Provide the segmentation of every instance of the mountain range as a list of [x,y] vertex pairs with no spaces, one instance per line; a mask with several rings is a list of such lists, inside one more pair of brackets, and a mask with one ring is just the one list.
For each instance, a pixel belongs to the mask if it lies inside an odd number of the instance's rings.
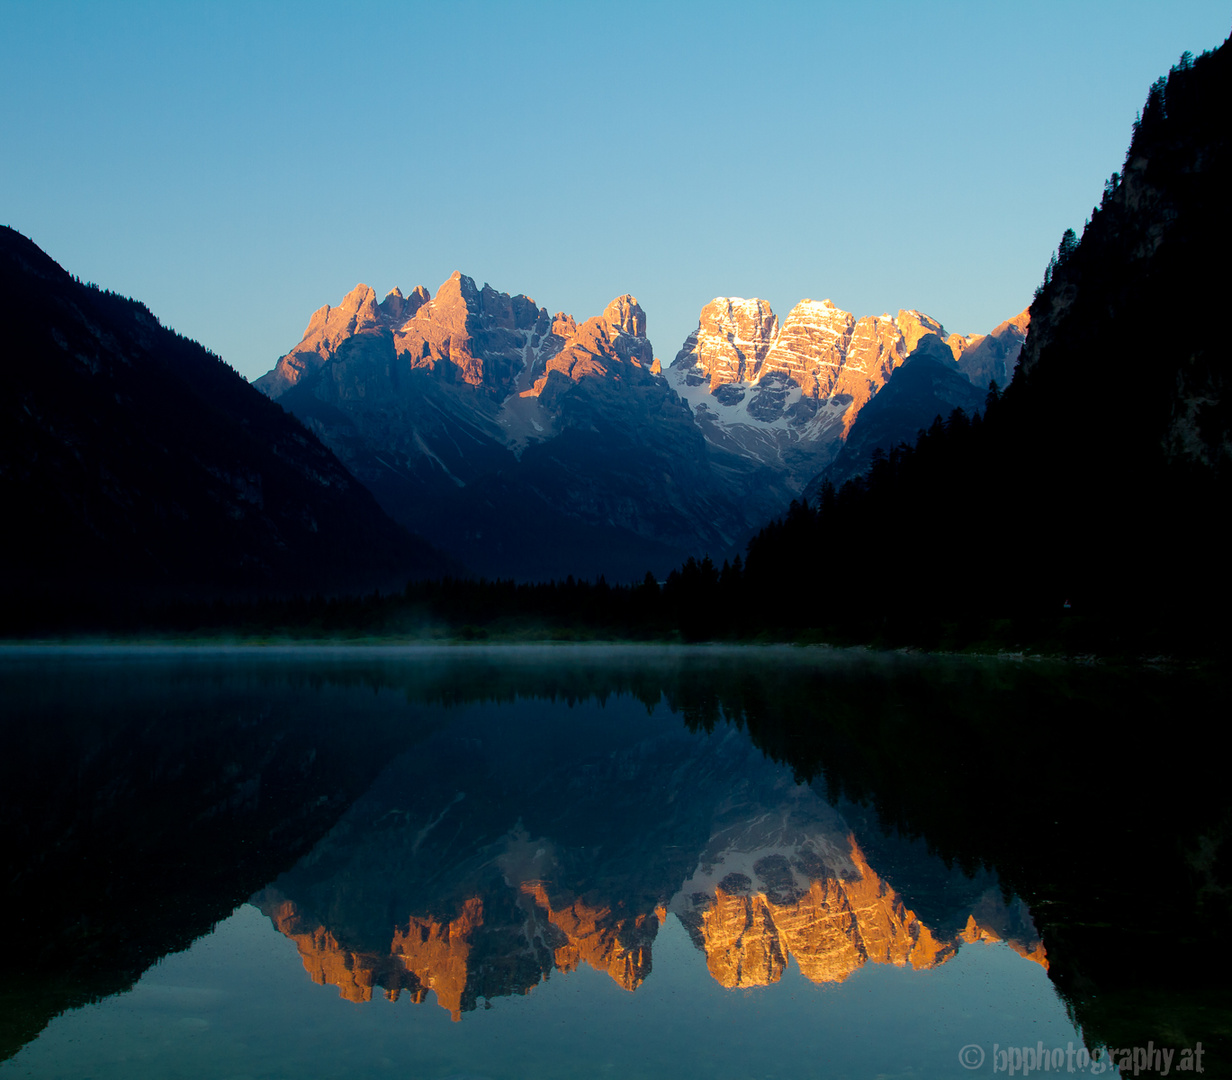
[[[983,336],[955,336],[921,311],[858,317],[829,301],[801,300],[782,321],[761,298],[716,297],[702,308],[697,325],[667,368],[654,355],[642,306],[627,293],[582,322],[456,273],[437,290],[392,291],[382,301],[365,285],[313,314],[301,340],[250,388],[218,358],[163,327],[143,305],[82,284],[12,229],[0,236],[4,312],[9,316],[0,444],[0,494],[19,526],[4,534],[5,596],[67,598],[92,590],[101,602],[400,586],[410,577],[461,573],[526,580],[660,577],[694,555],[734,556],[792,501],[876,472],[877,452],[913,445],[927,429],[935,461],[889,500],[883,483],[856,548],[924,519],[962,523],[963,539],[935,529],[925,539],[940,566],[982,529],[1032,555],[1030,575],[1016,577],[1018,598],[1074,594],[1108,602],[1137,563],[1178,535],[1206,536],[1222,498],[1231,442],[1218,348],[1205,319],[1179,320],[1167,336],[1124,350],[1114,379],[1096,358],[1146,309],[1217,311],[1228,209],[1214,192],[1225,167],[1227,137],[1210,103],[1222,93],[1227,47],[1182,66],[1153,87],[1123,170],[1111,179],[1081,238],[1068,232],[1031,307]],[[994,424],[969,425],[993,383],[1009,385]],[[1149,490],[1157,512],[1144,515],[1138,503]],[[948,450],[945,442],[947,413],[957,418]]]
[[[1007,385],[1026,333],[1026,311],[985,335],[947,335],[940,322],[915,310],[900,310],[897,315],[856,317],[828,301],[803,300],[792,309],[781,327],[769,304],[761,299],[715,298],[701,310],[698,329],[689,336],[668,371],[669,380],[690,406],[710,442],[787,471],[795,485],[802,486],[828,465],[846,441],[865,408],[926,339],[936,339],[951,355],[953,368],[982,393],[993,379]],[[885,437],[914,437],[917,426],[926,426],[936,414],[928,413],[919,424],[896,428]]]
[[[917,311],[860,320],[827,302],[802,301],[782,325],[764,301],[717,298],[703,308],[697,327],[666,372],[654,355],[642,306],[626,294],[583,322],[454,273],[432,297],[424,287],[378,299],[366,285],[314,313],[300,342],[252,389],[223,361],[164,327],[142,304],[79,282],[19,233],[0,233],[2,303],[9,318],[0,456],[0,494],[20,526],[4,534],[5,592],[14,619],[87,601],[103,611],[155,601],[402,587],[408,578],[464,573],[529,580],[660,577],[695,553],[736,554],[759,526],[782,510],[835,455],[866,406],[918,345],[944,329]],[[1010,371],[1021,340],[1000,328],[987,338],[948,337],[942,351],[978,378]],[[903,420],[902,438],[932,419],[932,400]]]
[[[861,412],[926,336],[946,334],[937,321],[916,311],[859,319],[828,301],[798,303],[782,325],[763,299],[716,298],[703,308],[697,326],[666,371],[654,355],[642,306],[627,293],[581,324],[564,312],[552,316],[527,296],[502,293],[456,272],[432,296],[424,286],[379,298],[361,283],[336,306],[315,311],[300,341],[254,384],[308,425],[371,491],[389,515],[482,575],[526,580],[576,577],[639,580],[647,570],[661,576],[694,553],[737,554],[754,529],[784,508],[834,457]],[[987,335],[944,338],[955,371],[976,379],[1007,381],[1021,346],[1024,315]],[[915,409],[888,437],[910,438],[936,415]]]
[[525,296],[499,293],[456,273],[428,301],[426,289],[416,289],[408,302],[396,291],[379,304],[371,288],[357,286],[339,308],[322,308],[313,316],[302,341],[256,384],[321,436],[394,518],[425,536],[480,575],[530,578],[579,577],[639,578],[652,567],[666,571],[684,550],[731,545],[752,522],[726,488],[750,488],[744,461],[728,456],[726,486],[715,482],[720,472],[688,409],[662,379],[645,334],[645,315],[634,298],[624,295],[581,324],[563,313],[553,317]]

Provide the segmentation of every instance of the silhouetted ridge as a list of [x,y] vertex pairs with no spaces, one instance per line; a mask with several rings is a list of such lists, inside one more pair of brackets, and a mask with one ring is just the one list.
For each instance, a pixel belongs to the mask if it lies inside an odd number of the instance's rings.
[[175,596],[208,596],[402,586],[409,576],[448,570],[448,562],[391,522],[318,439],[208,350],[161,326],[144,305],[75,280],[26,238],[7,228],[0,231],[0,309],[7,327],[0,395],[0,494],[9,524],[0,547],[4,568],[0,591],[19,611],[98,604],[107,606]]
[[957,410],[910,445],[878,455],[867,478],[800,505],[750,544],[745,582],[770,624],[803,626],[899,619],[1088,614],[1157,625],[1162,618],[1195,627],[1205,612],[1230,597],[1227,559],[1209,547],[1228,506],[1232,427],[1224,386],[1229,367],[1220,314],[1229,291],[1227,256],[1232,240],[1228,192],[1232,183],[1226,103],[1232,95],[1232,45],[1192,61],[1187,58],[1152,87],[1120,175],[1114,174],[1080,239],[1068,230],[1030,309],[1030,328],[1013,382],[1002,399],[991,393],[983,418]]

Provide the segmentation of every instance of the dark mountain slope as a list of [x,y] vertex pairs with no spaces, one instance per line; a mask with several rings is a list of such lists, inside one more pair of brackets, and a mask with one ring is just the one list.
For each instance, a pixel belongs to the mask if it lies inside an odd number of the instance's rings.
[[0,318],[7,329],[0,358],[0,503],[5,509],[0,590],[13,612],[28,603],[92,604],[276,592],[400,586],[410,576],[442,572],[447,561],[388,519],[367,492],[314,436],[207,350],[162,327],[143,305],[78,282],[21,234],[0,229]]
[[1012,496],[1028,511],[1020,524],[1025,556],[1035,553],[1036,579],[1048,580],[1053,602],[1063,593],[1104,610],[1199,609],[1212,595],[1229,595],[1229,565],[1208,546],[1222,532],[1232,478],[1232,425],[1225,385],[1232,371],[1220,317],[1232,284],[1227,258],[1232,240],[1232,117],[1232,44],[1192,62],[1187,59],[1152,87],[1120,175],[1112,178],[1079,243],[1069,232],[1031,309],[1031,326],[1016,376],[1003,403],[1004,418],[988,430],[1016,467]]
[[[958,423],[874,468],[868,479],[766,531],[749,549],[749,585],[772,595],[785,594],[781,570],[822,554],[885,552],[892,562],[881,575],[818,576],[828,613],[870,619],[1071,612],[1098,615],[1111,625],[1170,626],[1201,635],[1232,595],[1229,563],[1219,543],[1232,493],[1232,425],[1226,391],[1230,370],[1221,312],[1231,286],[1227,255],[1232,243],[1232,127],[1226,105],[1232,98],[1232,44],[1193,61],[1188,58],[1152,88],[1120,176],[1114,174],[1081,239],[1068,231],[1030,310],[1030,328],[1012,386],[980,424]],[[818,618],[793,580],[787,621]],[[1012,551],[1007,572],[980,569],[980,552]]]
[[951,351],[937,335],[929,334],[922,337],[915,351],[891,376],[883,387],[859,413],[836,459],[805,490],[805,498],[815,499],[825,481],[837,486],[868,471],[877,448],[888,451],[901,441],[914,442],[919,430],[928,428],[937,416],[948,417],[956,407],[972,413],[983,408],[986,392],[978,389],[962,372]]

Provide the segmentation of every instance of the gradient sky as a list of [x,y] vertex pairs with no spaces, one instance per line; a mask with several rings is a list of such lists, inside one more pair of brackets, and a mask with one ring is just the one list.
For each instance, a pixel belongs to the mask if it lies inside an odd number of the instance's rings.
[[474,3],[335,4],[0,3],[0,220],[30,237],[73,274],[144,301],[159,318],[255,378],[298,341],[311,313],[363,281],[379,291],[439,286],[455,269],[583,320],[625,291],[640,298],[657,355],[669,362],[713,295],[764,296],[782,319],[800,298],[828,298],[859,315],[917,307],[959,333],[985,332],[1026,306],[1065,227],[1081,228],[1123,155],[1149,85],[1181,56],[1218,47],[1232,28],[1232,5],[1194,0],[799,3]]

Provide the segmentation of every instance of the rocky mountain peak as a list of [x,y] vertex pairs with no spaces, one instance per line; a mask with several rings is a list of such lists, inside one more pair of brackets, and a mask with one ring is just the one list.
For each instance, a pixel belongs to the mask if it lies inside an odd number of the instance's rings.
[[854,315],[839,308],[829,298],[820,302],[805,298],[795,305],[784,322],[774,343],[768,352],[762,370],[762,376],[773,371],[781,372],[795,381],[807,397],[829,397],[843,363],[856,321]]
[[498,291],[487,283],[481,288],[477,287],[473,279],[456,271],[438,290],[436,296],[418,308],[417,317],[457,327],[460,333],[491,329],[524,330],[535,326],[541,317],[546,320],[546,311],[542,311],[531,298],[521,294],[514,296]]
[[554,316],[551,328],[551,333],[567,341],[576,335],[578,329],[576,321],[572,316],[563,312],[559,312]]
[[639,383],[659,374],[654,367],[653,347],[645,336],[646,316],[635,298],[627,294],[612,301],[601,316],[588,319],[579,325],[571,318],[558,315],[552,329],[564,339],[562,347],[545,362],[542,374],[537,378],[529,395],[541,396],[554,374],[566,376],[573,384],[588,378],[599,378],[611,382],[631,381]]
[[438,289],[435,295],[417,314],[418,318],[429,320],[452,323],[463,321],[473,308],[477,310],[479,305],[479,291],[473,279],[456,270]]
[[897,314],[895,322],[904,339],[905,355],[914,351],[922,337],[927,334],[935,334],[944,340],[947,336],[945,329],[937,320],[914,309],[901,309]]
[[314,312],[306,329],[301,345],[310,340],[332,351],[344,338],[380,321],[380,312],[377,304],[375,290],[361,282],[351,290],[337,307],[326,305]]
[[479,296],[479,314],[484,326],[511,329],[516,327],[513,299],[509,294],[499,292],[485,282]]
[[[857,318],[830,300],[800,300],[781,325],[765,300],[717,297],[702,308],[697,329],[688,336],[668,371],[669,382],[692,409],[694,419],[713,446],[740,454],[807,481],[833,462],[857,417],[926,335],[939,342],[946,332],[939,321],[914,309]],[[977,376],[998,358],[1012,371],[1021,316],[994,331],[997,343],[981,347],[982,338],[953,336],[941,346],[951,367],[956,367],[954,357],[972,352],[963,372]]]
[[521,334],[543,322],[546,331],[547,314],[528,297],[501,293],[486,283],[481,290],[470,277],[455,271],[430,301],[423,303],[393,335],[395,353],[408,361],[411,369],[426,368],[432,371],[441,360],[453,365],[461,381],[502,393],[510,390],[523,362]]
[[625,294],[611,301],[604,310],[603,317],[614,329],[637,338],[644,338],[646,334],[646,315],[634,296]]
[[388,318],[383,307],[377,303],[375,290],[360,282],[349,292],[338,306],[323,305],[313,313],[298,345],[280,359],[274,368],[255,382],[255,386],[270,397],[277,398],[307,374],[317,369],[331,358],[342,343],[357,334],[380,327]]
[[896,321],[887,314],[880,316],[867,316],[858,320],[853,328],[842,367],[838,372],[831,391],[832,396],[851,399],[843,417],[842,438],[846,437],[859,412],[887,381],[895,369],[903,363],[909,353],[905,340]]
[[1030,321],[1029,308],[1018,315],[1001,323],[987,335],[972,335],[963,341],[963,348],[955,348],[954,335],[948,342],[962,371],[975,386],[985,389],[994,379],[1001,388],[1008,386],[1013,376],[1027,333]]
[[387,321],[396,325],[412,317],[431,298],[423,285],[416,287],[409,296],[404,296],[399,288],[395,286],[386,296],[379,306],[380,312]]
[[755,378],[759,374],[763,361],[779,330],[778,319],[767,302],[758,298],[716,297],[702,308],[698,329],[689,337],[673,362],[688,366],[695,365],[699,373],[689,377],[700,383],[704,378],[709,379],[711,391],[724,384]]
[[[688,337],[673,363],[690,387],[708,382],[712,394],[728,383],[755,383],[774,373],[791,380],[804,396],[815,400],[840,395],[862,402],[868,399],[925,334],[944,334],[944,327],[934,319],[915,310],[901,310],[896,318],[886,314],[858,319],[829,300],[801,300],[780,325],[769,304],[762,300],[719,296],[703,307],[697,329]],[[730,392],[725,396],[734,402],[737,398]]]
[[843,368],[843,375],[859,374],[882,382],[907,355],[904,339],[895,321],[887,313],[880,316],[866,316],[858,319],[853,327]]

